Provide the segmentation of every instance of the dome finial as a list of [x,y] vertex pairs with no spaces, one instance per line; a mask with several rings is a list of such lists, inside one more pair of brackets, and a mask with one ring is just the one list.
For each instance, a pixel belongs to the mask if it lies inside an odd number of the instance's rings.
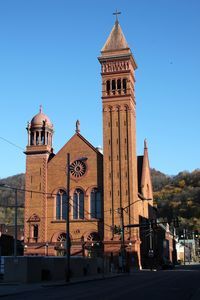
[[40,109],[39,112],[42,113],[42,105],[40,105]]
[[80,121],[78,119],[76,122],[76,133],[80,133]]

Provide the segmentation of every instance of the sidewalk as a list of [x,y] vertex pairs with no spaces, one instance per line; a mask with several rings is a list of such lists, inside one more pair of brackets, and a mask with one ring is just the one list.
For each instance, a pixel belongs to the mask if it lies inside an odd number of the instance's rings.
[[119,276],[128,275],[128,273],[113,273],[111,274],[101,274],[82,277],[75,278],[71,278],[70,282],[65,282],[64,280],[58,281],[44,281],[37,283],[17,283],[19,282],[14,283],[10,283],[0,282],[0,297],[4,297],[10,295],[19,294],[24,292],[42,289],[46,287],[70,285],[79,283],[97,280],[102,280],[111,278]]

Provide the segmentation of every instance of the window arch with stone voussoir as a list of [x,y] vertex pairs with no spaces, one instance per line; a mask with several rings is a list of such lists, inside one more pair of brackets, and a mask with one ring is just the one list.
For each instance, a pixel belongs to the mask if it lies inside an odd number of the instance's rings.
[[40,217],[35,213],[28,219],[29,227],[29,235],[28,240],[32,242],[36,242],[37,244],[39,237],[39,229]]

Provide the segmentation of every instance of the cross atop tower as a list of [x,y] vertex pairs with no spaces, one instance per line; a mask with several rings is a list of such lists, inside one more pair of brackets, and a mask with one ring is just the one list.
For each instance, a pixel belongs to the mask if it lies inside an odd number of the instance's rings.
[[116,10],[116,11],[112,14],[116,16],[116,21],[118,21],[118,15],[122,14],[120,13],[122,12],[118,12],[117,9]]

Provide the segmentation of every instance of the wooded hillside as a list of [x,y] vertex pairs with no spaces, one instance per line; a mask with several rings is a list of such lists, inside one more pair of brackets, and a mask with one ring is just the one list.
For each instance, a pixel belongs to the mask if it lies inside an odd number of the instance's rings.
[[[13,176],[3,179],[0,180],[0,185],[5,183],[6,187],[0,187],[0,223],[3,224],[7,224],[11,225],[14,224],[14,214],[15,196],[15,192],[14,188],[20,189],[24,190],[25,179],[25,175],[23,174],[20,174]],[[24,192],[22,191],[18,191],[17,194],[17,200],[19,208],[18,209],[18,224],[23,224],[24,220],[24,208],[23,210],[24,202]],[[8,187],[12,187],[13,189],[8,188]]]
[[175,176],[168,176],[160,172],[153,169],[152,172],[152,180],[154,191],[154,200],[157,205],[158,211],[158,216],[170,222],[173,217],[178,217],[181,222],[179,227],[186,227],[191,230],[200,230],[200,169],[198,169],[190,173],[191,172],[184,171]]
[[[186,227],[191,230],[200,229],[200,168],[190,173],[191,172],[184,171],[175,176],[168,176],[154,169],[151,170],[152,176],[152,181],[154,192],[154,200],[158,210],[158,217],[166,221],[171,221],[173,217],[178,217],[181,222],[180,227]],[[14,216],[14,196],[15,198],[14,190],[0,188],[0,223],[6,223],[13,224]],[[25,178],[24,174],[20,174],[0,180],[0,184],[4,183],[15,188],[24,189],[24,182]],[[18,191],[18,205],[24,205],[24,192]],[[19,225],[23,223],[23,208],[19,208],[18,210],[19,216],[18,221]]]

